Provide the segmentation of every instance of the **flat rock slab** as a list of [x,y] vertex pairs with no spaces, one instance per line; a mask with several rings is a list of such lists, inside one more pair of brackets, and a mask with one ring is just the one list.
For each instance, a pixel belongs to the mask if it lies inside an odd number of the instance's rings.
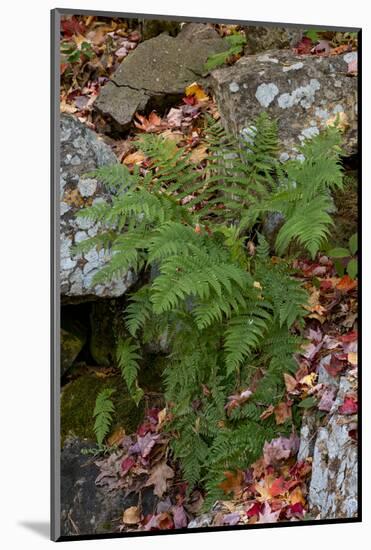
[[94,107],[104,115],[109,115],[121,129],[125,129],[129,126],[136,111],[144,111],[150,102],[155,106],[174,96],[183,95],[186,87],[195,81],[200,81],[205,73],[204,65],[208,57],[213,54],[225,50],[227,46],[214,29],[207,25],[191,24],[185,26],[175,38],[166,34],[162,34],[138,45],[136,49],[125,58],[108,83],[102,89],[100,94],[95,102]]
[[324,125],[338,113],[345,113],[347,124],[344,134],[344,146],[346,155],[357,152],[357,78],[348,73],[348,63],[357,56],[357,51],[338,56],[295,55],[291,50],[271,50],[264,53],[243,57],[234,66],[212,71],[211,84],[214,90],[223,125],[230,131],[236,133],[246,130],[261,111],[265,111],[278,121],[279,134],[283,144],[281,151],[283,161],[296,156],[298,147],[305,138],[316,135]]
[[93,249],[85,254],[73,255],[70,249],[73,245],[97,234],[99,227],[92,221],[76,217],[76,213],[82,208],[98,202],[110,200],[110,196],[102,183],[93,178],[83,179],[83,175],[99,167],[117,163],[117,158],[109,147],[98,135],[72,116],[62,115],[61,120],[60,143],[60,156],[61,160],[60,173],[60,275],[61,295],[67,297],[82,297],[93,296],[106,297],[116,297],[124,294],[134,281],[134,275],[130,272],[120,279],[108,283],[91,286],[92,278],[97,271],[109,261],[110,257],[106,252]]

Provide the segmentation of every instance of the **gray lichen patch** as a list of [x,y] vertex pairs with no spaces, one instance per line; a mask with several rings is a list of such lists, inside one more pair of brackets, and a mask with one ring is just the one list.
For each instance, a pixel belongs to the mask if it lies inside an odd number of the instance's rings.
[[306,139],[309,139],[319,134],[319,130],[317,126],[310,126],[310,127],[303,129],[299,137],[300,140],[302,141]]
[[239,85],[235,82],[231,82],[229,86],[230,91],[233,93],[235,93],[239,91]]
[[292,64],[293,65],[283,67],[283,72],[286,72],[294,70],[299,70],[303,68],[304,66],[303,62],[299,62]]
[[262,107],[268,107],[273,100],[278,95],[279,91],[278,87],[273,83],[268,84],[264,83],[259,85],[256,91],[255,96]]
[[278,99],[278,105],[283,109],[287,109],[299,104],[307,110],[315,101],[315,93],[320,89],[321,85],[317,79],[311,79],[308,85],[301,86],[295,89],[290,93],[285,93],[281,95]]

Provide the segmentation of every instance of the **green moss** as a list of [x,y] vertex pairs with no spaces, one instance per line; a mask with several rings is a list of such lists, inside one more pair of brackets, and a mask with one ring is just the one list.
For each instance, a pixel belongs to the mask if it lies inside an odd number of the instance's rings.
[[63,388],[61,399],[61,431],[62,445],[68,433],[80,437],[95,440],[95,435],[93,429],[93,412],[97,395],[103,388],[116,388],[116,391],[112,397],[116,410],[112,430],[120,426],[125,429],[126,433],[134,432],[143,418],[145,405],[143,400],[137,407],[128,394],[127,388],[120,375],[112,377],[102,378],[90,373],[81,376],[72,381]]
[[115,363],[115,341],[114,337],[115,315],[115,302],[111,300],[107,301],[101,301],[93,303],[90,318],[91,328],[91,332],[89,344],[90,354],[98,366],[109,366]]

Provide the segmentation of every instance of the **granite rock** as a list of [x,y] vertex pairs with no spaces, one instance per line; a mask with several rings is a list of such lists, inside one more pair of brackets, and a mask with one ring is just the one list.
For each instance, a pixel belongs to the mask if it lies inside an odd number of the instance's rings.
[[105,116],[109,115],[119,129],[124,130],[128,128],[136,111],[144,111],[149,105],[153,108],[160,108],[165,102],[168,106],[174,98],[178,100],[184,93],[185,88],[195,81],[202,82],[204,76],[204,64],[209,56],[222,51],[226,49],[226,45],[220,36],[209,25],[191,24],[185,26],[175,38],[164,33],[143,42],[128,56],[124,59],[110,80],[102,89],[94,105],[96,109]]
[[260,54],[251,55],[243,57],[233,66],[216,70],[212,72],[211,84],[214,90],[223,125],[235,134],[248,131],[253,121],[261,111],[265,111],[273,118],[277,119],[280,140],[283,145],[280,152],[283,161],[297,157],[298,153],[297,149],[304,139],[316,135],[327,123],[335,118],[338,113],[344,113],[344,147],[346,155],[357,152],[357,78],[347,72],[350,59],[356,56],[357,51],[337,56],[298,55],[289,50],[271,50]]
[[99,167],[117,163],[117,158],[109,147],[98,135],[72,116],[61,115],[60,152],[61,163],[60,170],[60,276],[61,294],[65,297],[116,297],[124,294],[134,281],[133,273],[129,272],[119,279],[108,283],[91,286],[91,282],[95,273],[110,260],[110,256],[106,251],[93,249],[85,254],[72,254],[71,250],[73,245],[97,234],[99,226],[90,220],[76,217],[76,213],[82,208],[100,201],[109,201],[111,196],[102,183],[93,178],[83,178],[85,174]]

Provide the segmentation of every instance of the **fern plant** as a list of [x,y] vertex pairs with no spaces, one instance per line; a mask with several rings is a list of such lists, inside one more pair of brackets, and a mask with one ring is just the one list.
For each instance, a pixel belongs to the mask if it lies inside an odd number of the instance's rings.
[[[245,468],[260,455],[264,442],[280,433],[290,433],[291,425],[277,427],[272,419],[261,420],[260,416],[266,407],[279,402],[284,394],[282,372],[295,372],[296,364],[293,357],[301,342],[300,331],[307,296],[285,260],[272,262],[267,241],[257,230],[267,215],[279,211],[285,219],[275,241],[276,253],[283,254],[294,243],[314,256],[325,242],[331,227],[331,191],[342,184],[338,131],[332,128],[304,143],[301,150],[304,160],[293,160],[283,165],[277,160],[278,144],[276,124],[263,113],[243,136],[238,138],[228,135],[219,124],[208,120],[205,130],[205,143],[209,154],[204,167],[195,167],[186,150],[159,136],[145,135],[137,145],[151,162],[144,176],[137,170],[131,173],[124,167],[104,168],[93,173],[114,188],[112,202],[88,207],[80,214],[99,223],[102,230],[98,235],[79,244],[75,249],[83,252],[94,246],[111,250],[112,259],[94,278],[93,283],[121,277],[128,269],[134,269],[145,283],[131,295],[129,304],[124,314],[129,337],[120,339],[117,350],[117,361],[132,397],[138,402],[142,394],[137,382],[141,344],[167,333],[168,360],[163,375],[166,402],[172,419],[166,427],[172,434],[172,447],[176,458],[180,459],[189,487],[203,483],[211,500],[221,494],[219,484],[226,470]],[[112,412],[106,395],[99,405],[107,404],[104,414],[97,415],[101,442]],[[232,410],[228,406],[228,397],[247,388],[253,392],[248,400]],[[252,252],[246,244],[254,240],[256,245]]]
[[102,447],[104,439],[108,435],[112,421],[112,416],[115,411],[114,405],[110,397],[115,391],[115,389],[107,388],[101,391],[100,391],[97,397],[93,414],[95,418],[94,431],[96,435],[97,442],[99,447]]

